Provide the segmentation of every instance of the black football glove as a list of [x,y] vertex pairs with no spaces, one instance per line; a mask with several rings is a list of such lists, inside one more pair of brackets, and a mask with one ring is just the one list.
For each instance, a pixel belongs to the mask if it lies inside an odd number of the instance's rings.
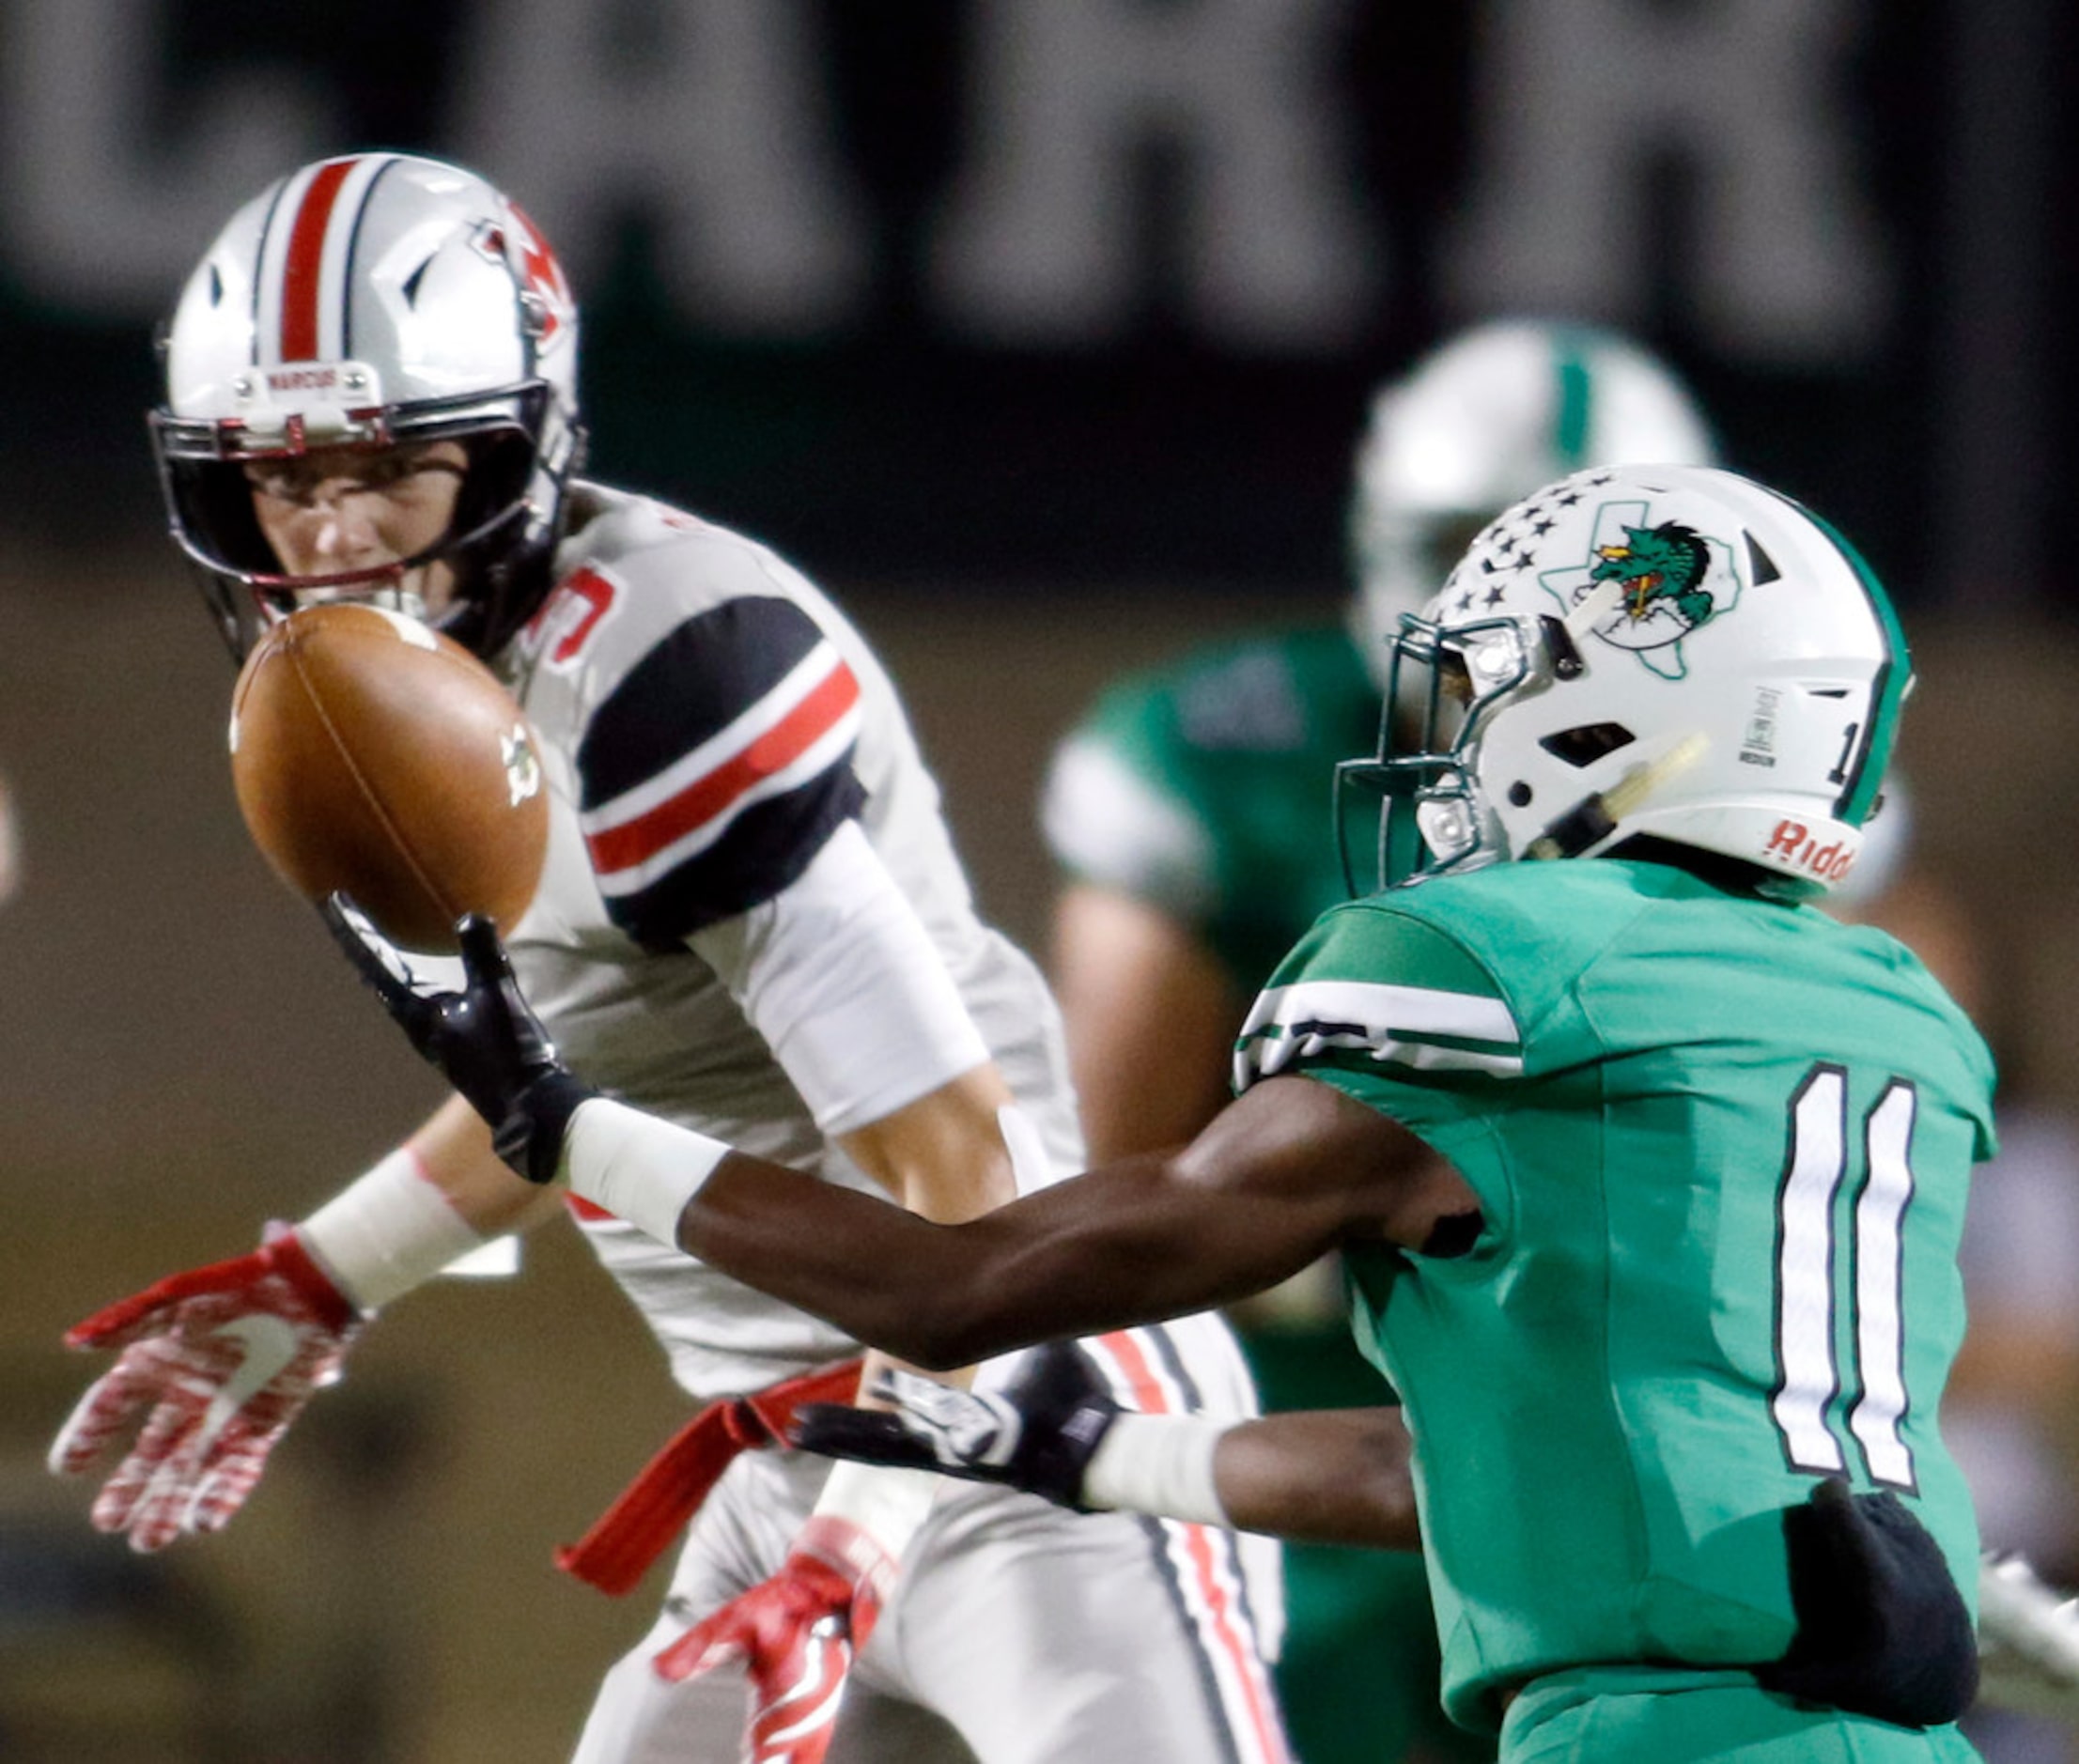
[[790,1434],[796,1446],[825,1455],[930,1470],[952,1477],[1012,1486],[1078,1511],[1087,1511],[1081,1497],[1083,1473],[1121,1407],[1102,1385],[1086,1357],[1073,1342],[1056,1341],[1033,1350],[1019,1375],[1000,1393],[986,1395],[955,1388],[909,1372],[891,1371],[872,1392],[899,1405],[892,1413],[826,1403],[804,1405]]
[[490,919],[473,913],[458,926],[466,983],[460,992],[440,990],[414,970],[347,896],[335,891],[320,908],[335,940],[420,1054],[437,1068],[492,1128],[494,1149],[508,1166],[532,1182],[544,1184],[555,1177],[569,1116],[596,1092],[562,1066],[552,1042],[522,996],[495,926]]
[[1796,1632],[1784,1656],[1755,1670],[1763,1688],[1904,1726],[1926,1727],[1953,1722],[1968,1708],[1977,1691],[1978,1667],[1972,1618],[1936,1540],[1892,1491],[1854,1493],[1839,1477],[1818,1482],[1807,1501],[1786,1508],[1782,1519]]

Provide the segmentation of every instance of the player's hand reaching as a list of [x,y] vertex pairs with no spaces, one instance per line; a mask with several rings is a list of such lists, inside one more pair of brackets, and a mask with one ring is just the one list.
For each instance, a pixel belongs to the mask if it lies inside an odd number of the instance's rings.
[[84,1320],[66,1334],[68,1346],[117,1351],[117,1362],[89,1388],[53,1443],[48,1463],[59,1475],[85,1473],[113,1443],[128,1437],[128,1449],[93,1503],[91,1521],[101,1531],[125,1533],[136,1551],[158,1551],[183,1534],[213,1532],[227,1523],[256,1485],[274,1447],[316,1389],[337,1379],[343,1358],[365,1321],[315,1261],[293,1231],[280,1227],[256,1252],[171,1277]]
[[895,1571],[895,1561],[863,1529],[837,1517],[818,1514],[806,1524],[778,1573],[704,1619],[654,1659],[656,1672],[675,1682],[740,1660],[751,1683],[752,1702],[742,1756],[746,1764],[820,1764],[830,1743],[850,1664],[870,1635]]
[[874,1393],[896,1405],[891,1412],[828,1404],[804,1405],[792,1433],[798,1447],[830,1456],[937,1471],[949,1476],[1012,1486],[1081,1511],[1084,1470],[1120,1410],[1081,1352],[1073,1342],[1056,1341],[1033,1349],[1018,1376],[1000,1393],[977,1394],[899,1369],[889,1372]]
[[554,1178],[569,1115],[594,1093],[562,1065],[548,1033],[521,994],[494,922],[473,913],[458,925],[465,983],[462,991],[442,990],[419,974],[344,894],[334,893],[320,909],[336,941],[420,1054],[437,1068],[492,1128],[494,1149],[507,1164],[527,1180],[546,1184]]

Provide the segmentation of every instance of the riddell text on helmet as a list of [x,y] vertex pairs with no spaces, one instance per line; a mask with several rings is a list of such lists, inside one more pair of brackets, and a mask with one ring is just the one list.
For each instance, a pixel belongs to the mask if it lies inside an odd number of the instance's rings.
[[1854,866],[1856,852],[1843,849],[1839,840],[1821,846],[1814,841],[1805,824],[1789,818],[1777,822],[1766,848],[1768,856],[1807,872],[1831,884],[1843,880]]

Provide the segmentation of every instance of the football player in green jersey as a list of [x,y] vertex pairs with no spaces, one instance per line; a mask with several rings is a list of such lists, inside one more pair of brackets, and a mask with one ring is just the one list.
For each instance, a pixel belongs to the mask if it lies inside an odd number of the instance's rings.
[[1580,472],[1529,496],[1482,529],[1425,613],[1403,627],[1389,697],[1420,704],[1346,780],[1384,790],[1378,847],[1393,886],[1325,913],[1259,996],[1237,1048],[1238,1097],[1184,1149],[1121,1160],[961,1225],[939,1226],[634,1112],[558,1062],[481,920],[467,926],[465,990],[417,987],[350,930],[344,939],[392,1013],[488,1120],[515,1167],[642,1221],[692,1255],[926,1367],[1239,1299],[1341,1250],[1359,1338],[1403,1403],[1412,1466],[1396,1461],[1401,1424],[1385,1409],[1278,1415],[1231,1426],[1123,1415],[1060,1362],[1014,1400],[935,1390],[900,1416],[840,1420],[839,1443],[1092,1506],[1170,1511],[1304,1537],[1407,1543],[1420,1518],[1453,1718],[1499,1735],[1502,1758],[1811,1763],[1974,1758],[1953,1724],[1974,1691],[1975,1519],[1937,1419],[1964,1321],[1956,1255],[1972,1166],[1991,1153],[1992,1062],[1978,1033],[1904,946],[1809,905],[1853,869],[1912,678],[1901,627],[1872,574],[1833,528],[1776,491],[1711,468],[1630,466]]
[[[1627,338],[1577,324],[1509,318],[1477,325],[1454,336],[1376,394],[1356,463],[1348,537],[1358,589],[1344,617],[1219,642],[1112,684],[1054,755],[1042,819],[1065,881],[1056,905],[1051,959],[1091,1153],[1098,1162],[1188,1140],[1228,1099],[1232,1048],[1257,986],[1320,913],[1348,893],[1329,827],[1335,766],[1376,741],[1387,654],[1403,614],[1420,611],[1481,525],[1525,492],[1582,467],[1637,459],[1711,464],[1714,443],[1702,414],[1673,371]],[[1305,1764],[1393,1764],[1492,1757],[1492,1744],[1451,1726],[1438,1708],[1438,1663],[1420,1563],[1406,1555],[1291,1543],[1286,1549],[1287,1631],[1277,1672],[1294,1745]],[[1334,1260],[1234,1314],[1265,1408],[1284,1411],[1377,1401],[1377,1379],[1353,1341]]]

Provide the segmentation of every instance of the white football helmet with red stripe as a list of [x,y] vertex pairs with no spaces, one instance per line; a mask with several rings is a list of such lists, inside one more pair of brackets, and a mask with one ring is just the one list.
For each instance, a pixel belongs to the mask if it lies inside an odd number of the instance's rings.
[[[430,159],[378,152],[316,162],[281,179],[234,215],[189,279],[163,339],[167,395],[150,421],[174,535],[206,574],[206,592],[236,654],[242,656],[261,625],[293,607],[298,594],[395,594],[405,573],[438,557],[457,570],[458,599],[442,624],[480,654],[494,652],[545,593],[566,485],[582,452],[577,388],[578,312],[555,255],[520,209],[476,174]],[[393,565],[318,578],[287,576],[256,522],[242,464],[342,446],[379,448],[436,440],[461,441],[471,458],[454,521],[433,548]]]

